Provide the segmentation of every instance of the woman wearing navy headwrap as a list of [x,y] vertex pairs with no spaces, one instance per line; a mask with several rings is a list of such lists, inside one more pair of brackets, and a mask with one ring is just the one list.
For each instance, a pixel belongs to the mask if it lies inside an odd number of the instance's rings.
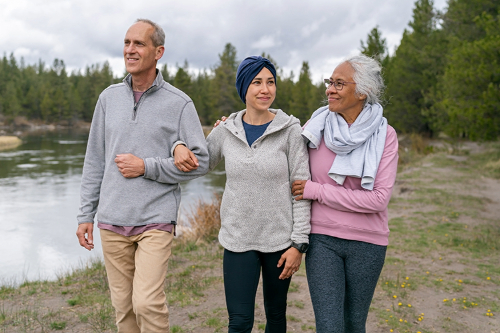
[[[303,253],[307,250],[310,227],[310,204],[308,200],[293,201],[290,189],[294,180],[310,178],[307,150],[303,139],[299,120],[279,110],[270,108],[276,93],[276,69],[268,59],[258,56],[253,56],[245,59],[238,67],[236,85],[240,98],[246,105],[246,109],[232,114],[207,136],[211,170],[224,158],[227,178],[221,206],[221,228],[219,234],[219,242],[225,248],[223,264],[225,293],[229,319],[229,332],[251,332],[253,326],[255,298],[261,270],[263,283],[264,303],[267,321],[265,333],[286,333],[286,317],[287,295],[291,276],[299,269]],[[176,167],[187,172],[196,168],[196,158],[185,146],[178,145],[174,152]]]

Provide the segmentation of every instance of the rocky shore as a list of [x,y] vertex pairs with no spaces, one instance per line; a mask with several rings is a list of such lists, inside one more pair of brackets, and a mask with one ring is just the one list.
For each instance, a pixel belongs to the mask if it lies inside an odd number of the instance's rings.
[[21,144],[22,144],[22,140],[20,139],[16,136],[0,136],[0,151],[2,150],[11,149],[15,148]]

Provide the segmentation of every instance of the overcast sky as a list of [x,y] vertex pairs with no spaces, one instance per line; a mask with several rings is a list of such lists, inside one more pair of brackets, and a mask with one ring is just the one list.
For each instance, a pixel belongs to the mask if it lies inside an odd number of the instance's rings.
[[[49,66],[56,57],[65,61],[68,70],[81,69],[88,65],[109,61],[116,75],[121,75],[124,71],[122,52],[123,39],[127,29],[138,18],[149,18],[162,26],[166,33],[165,54],[159,63],[167,63],[173,73],[177,64],[181,66],[187,59],[192,70],[208,69],[216,65],[226,43],[231,43],[236,47],[238,61],[249,55],[269,53],[287,75],[292,69],[297,75],[303,61],[308,61],[315,82],[329,76],[342,58],[359,52],[361,39],[365,41],[370,30],[378,25],[387,41],[391,54],[399,43],[403,33],[412,17],[414,0],[301,0],[245,0],[152,0],[146,1],[116,0],[0,0],[0,53],[9,55],[12,51],[17,58],[24,57],[26,64],[32,64],[41,59]],[[446,8],[446,0],[435,0],[435,8],[442,9]]]

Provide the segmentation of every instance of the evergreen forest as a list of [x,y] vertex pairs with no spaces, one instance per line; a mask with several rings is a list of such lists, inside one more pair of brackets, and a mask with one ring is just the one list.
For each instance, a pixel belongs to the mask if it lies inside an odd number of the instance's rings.
[[[412,18],[404,32],[400,44],[393,53],[389,54],[386,41],[377,25],[360,44],[360,52],[376,58],[381,62],[386,86],[383,102],[385,115],[392,126],[400,133],[418,133],[432,137],[444,133],[452,137],[476,140],[497,140],[500,134],[500,0],[448,0],[448,7],[442,12],[435,10],[432,0],[416,0]],[[20,116],[41,122],[70,124],[80,121],[91,121],[95,104],[101,91],[111,84],[122,81],[114,76],[108,63],[91,65],[81,70],[68,73],[63,60],[57,59],[49,66],[40,60],[37,64],[28,65],[11,54],[0,59],[0,118],[7,124]],[[235,47],[227,43],[219,56],[219,62],[212,68],[193,75],[186,60],[182,67],[170,68],[167,64],[160,67],[165,80],[188,94],[194,101],[202,124],[209,125],[222,116],[244,108],[234,86],[236,71],[239,61]],[[304,61],[298,75],[284,72],[268,53],[266,56],[278,66],[278,93],[273,106],[297,117],[304,123],[315,109],[326,104],[323,84],[312,82],[308,61]]]

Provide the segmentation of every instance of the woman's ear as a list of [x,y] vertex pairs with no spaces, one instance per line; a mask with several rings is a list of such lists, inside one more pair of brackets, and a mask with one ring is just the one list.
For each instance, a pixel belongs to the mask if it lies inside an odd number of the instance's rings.
[[367,95],[363,94],[361,94],[357,96],[358,100],[362,101],[367,99]]

